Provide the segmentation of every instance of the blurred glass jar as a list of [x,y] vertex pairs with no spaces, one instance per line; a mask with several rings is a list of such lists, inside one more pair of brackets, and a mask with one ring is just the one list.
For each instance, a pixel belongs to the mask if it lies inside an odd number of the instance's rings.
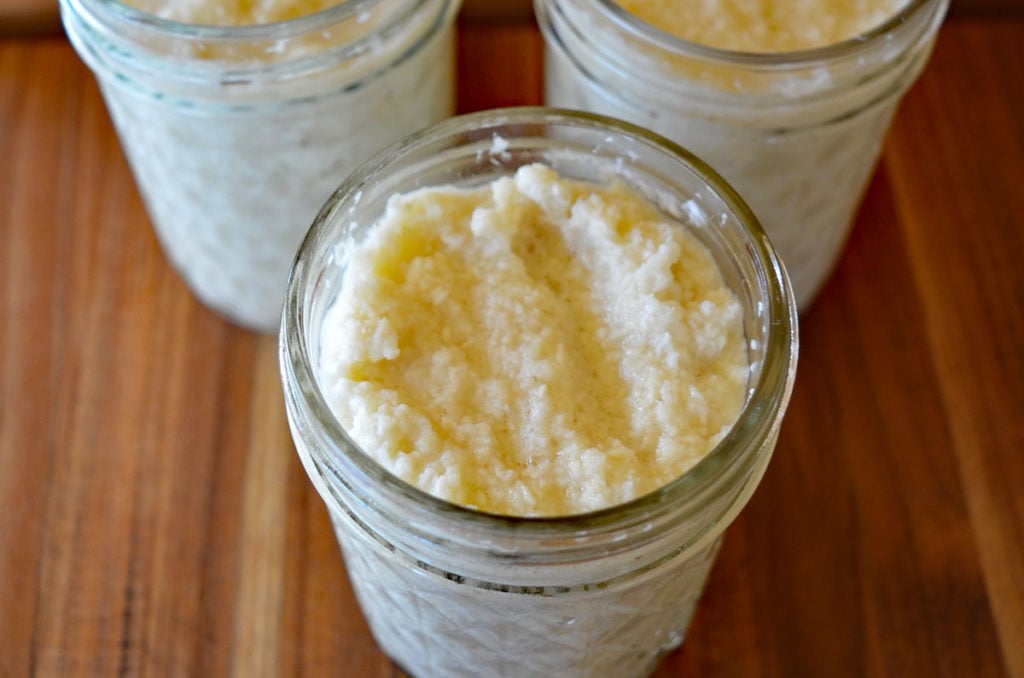
[[454,20],[459,0],[348,0],[318,13],[264,25],[212,26],[181,23],[156,17],[114,0],[59,0],[65,28],[82,59],[93,69],[162,247],[197,297],[239,324],[262,331],[277,330],[289,267],[307,227],[329,194],[353,168],[386,145],[454,113]]
[[744,53],[707,47],[664,33],[623,10],[614,0],[535,0],[535,10],[545,38],[545,98],[547,104],[598,112],[650,128],[691,149],[724,176],[754,210],[786,264],[801,310],[809,306],[838,260],[898,102],[926,64],[950,0],[911,0],[904,9],[873,31],[843,42],[805,51],[777,53]]
[[[645,130],[600,116],[539,108],[486,111],[442,123],[389,150],[355,172],[328,201],[300,249],[290,281],[281,330],[280,360],[288,417],[299,456],[330,512],[355,593],[379,646],[400,665],[417,676],[635,676],[652,671],[661,657],[681,643],[725,530],[755,490],[773,452],[794,379],[797,354],[796,305],[784,271],[751,212],[717,175],[689,152]],[[319,379],[321,326],[326,311],[340,294],[348,255],[380,218],[389,196],[428,186],[480,186],[538,161],[569,178],[604,183],[616,177],[648,199],[707,246],[741,303],[751,365],[747,401],[732,431],[694,469],[654,493],[602,511],[559,518],[521,518],[492,515],[440,500],[392,476],[355,444],[329,409]]]

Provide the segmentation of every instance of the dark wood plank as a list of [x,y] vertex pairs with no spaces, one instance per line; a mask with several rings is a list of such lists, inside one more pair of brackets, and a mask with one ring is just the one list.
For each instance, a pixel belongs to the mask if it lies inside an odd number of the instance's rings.
[[[1009,667],[1015,675],[1024,675],[1024,420],[1024,283],[1020,254],[1024,249],[1024,190],[1024,79],[1023,21],[1005,22],[960,21],[947,26],[927,77],[911,94],[893,130],[887,152],[912,268],[924,301],[927,348],[934,355],[942,397],[976,540]],[[972,53],[970,64],[957,56]]]
[[473,23],[462,21],[460,25],[458,44],[457,75],[458,89],[457,112],[462,113],[505,106],[542,104],[543,70],[542,55],[543,43],[540,33],[532,23],[504,24]]

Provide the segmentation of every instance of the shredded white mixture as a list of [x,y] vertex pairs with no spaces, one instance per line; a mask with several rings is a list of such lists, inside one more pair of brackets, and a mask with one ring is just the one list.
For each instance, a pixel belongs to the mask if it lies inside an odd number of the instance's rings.
[[341,293],[327,313],[322,327],[320,379],[332,410],[360,446],[394,474],[441,498],[489,512],[513,515],[558,515],[584,512],[624,502],[660,487],[693,467],[727,433],[743,405],[749,370],[740,307],[708,251],[684,227],[666,220],[647,202],[621,184],[599,186],[563,178],[545,166],[533,165],[478,189],[430,188],[392,198],[380,222],[349,256]]

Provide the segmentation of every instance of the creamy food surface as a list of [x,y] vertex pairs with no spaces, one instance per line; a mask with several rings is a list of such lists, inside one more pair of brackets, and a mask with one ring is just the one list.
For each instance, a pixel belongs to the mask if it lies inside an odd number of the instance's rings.
[[258,25],[293,19],[320,11],[334,5],[340,4],[340,0],[124,0],[127,4],[160,17],[180,22],[204,25]]
[[380,221],[349,254],[340,294],[325,315],[321,335],[320,381],[330,406],[355,441],[389,471],[437,497],[489,512],[511,515],[560,515],[584,512],[624,502],[660,487],[693,467],[729,430],[744,403],[749,370],[741,308],[706,248],[685,228],[664,218],[652,205],[620,183],[600,186],[563,178],[546,166],[534,164],[479,188],[433,187],[393,197]]
[[664,31],[690,41],[721,49],[748,52],[787,52],[826,46],[857,36],[879,26],[907,5],[909,0],[699,0],[694,2],[677,0],[615,0],[623,9]]

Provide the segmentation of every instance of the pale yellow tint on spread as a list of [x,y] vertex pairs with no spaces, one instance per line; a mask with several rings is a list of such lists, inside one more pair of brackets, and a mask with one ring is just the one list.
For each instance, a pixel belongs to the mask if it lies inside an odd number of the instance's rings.
[[339,0],[128,0],[127,4],[164,18],[185,23],[205,25],[253,25],[270,23],[292,19],[314,13],[335,5],[340,4]]
[[726,434],[745,401],[749,368],[740,306],[707,250],[684,227],[669,221],[624,185],[598,186],[562,178],[549,168],[535,164],[478,189],[432,188],[393,198],[365,242],[349,255],[341,293],[327,313],[322,330],[320,380],[332,409],[357,442],[391,472],[426,491],[456,503],[509,515],[552,515],[578,513],[620,503],[656,489],[690,469]]
[[628,12],[664,31],[690,41],[717,48],[746,52],[787,52],[826,46],[860,35],[882,24],[906,5],[908,0],[615,0]]

